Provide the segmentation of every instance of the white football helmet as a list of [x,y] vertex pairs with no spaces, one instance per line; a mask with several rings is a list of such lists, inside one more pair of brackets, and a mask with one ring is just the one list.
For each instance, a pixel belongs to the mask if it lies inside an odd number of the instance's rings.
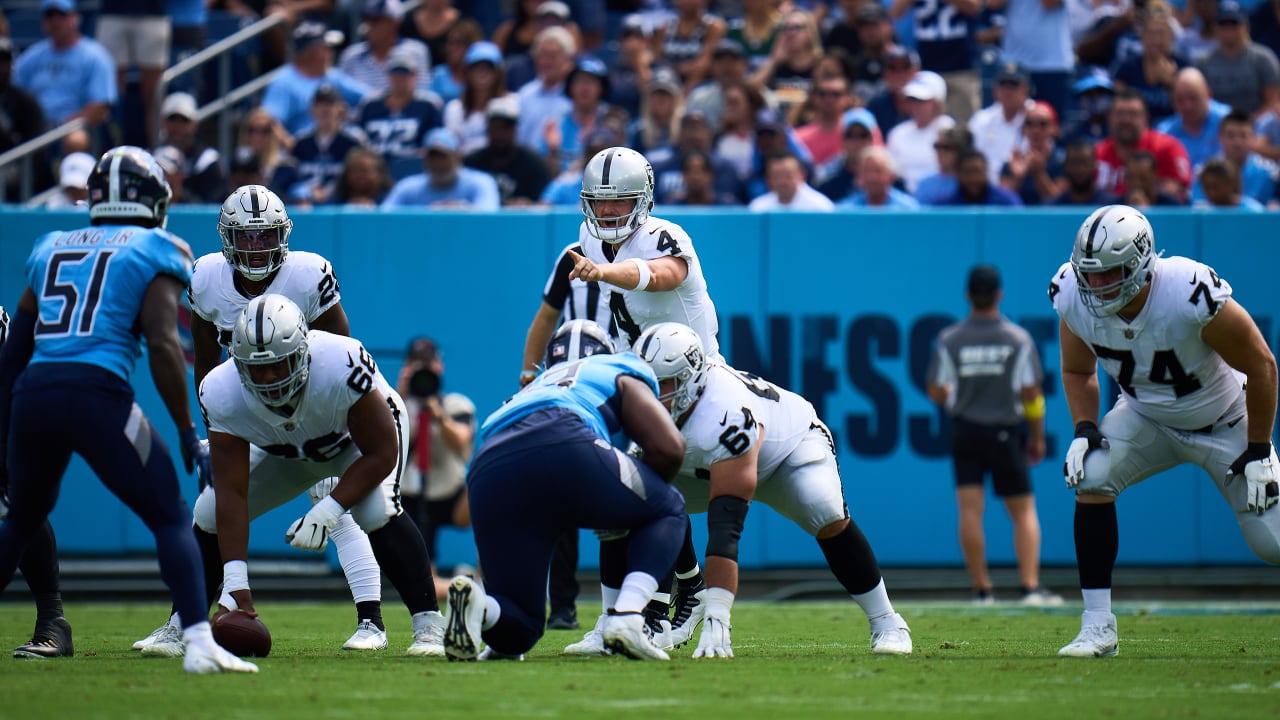
[[222,205],[218,222],[218,230],[223,242],[223,253],[228,262],[247,279],[257,281],[265,279],[281,267],[287,255],[289,238],[293,225],[282,200],[272,191],[261,185],[245,185],[235,190]]
[[643,332],[633,346],[633,350],[653,369],[660,385],[663,380],[674,380],[675,386],[670,392],[659,395],[659,400],[665,403],[670,402],[670,409],[673,419],[677,419],[693,406],[705,388],[708,375],[708,364],[700,337],[690,327],[674,322],[667,322],[654,325]]
[[[282,295],[269,293],[252,299],[237,320],[232,333],[230,353],[239,372],[243,384],[267,406],[278,407],[288,404],[305,385],[309,375],[309,362],[306,319],[301,310],[289,299]],[[260,382],[255,380],[249,371],[251,367],[277,364],[283,361],[287,362],[285,377]]]
[[[1124,205],[1109,205],[1095,210],[1085,221],[1076,235],[1071,260],[1077,279],[1077,286],[1083,302],[1095,316],[1102,317],[1116,313],[1136,297],[1151,279],[1154,271],[1154,239],[1153,230],[1147,218],[1135,208]],[[1091,273],[1111,270],[1122,267],[1123,273],[1119,279],[1104,286],[1091,287],[1086,276]]]
[[601,326],[593,321],[584,319],[577,319],[565,323],[557,330],[548,344],[544,360],[544,367],[548,368],[563,362],[574,361],[597,354],[610,354],[615,352],[615,346],[612,340]]
[[[597,153],[584,168],[581,196],[583,213],[586,220],[589,233],[603,241],[614,245],[625,241],[648,220],[654,201],[654,173],[651,165],[641,153],[626,147],[612,147]],[[619,216],[598,216],[595,210],[596,200],[629,199],[635,200],[629,213]],[[602,226],[602,221],[610,225]]]

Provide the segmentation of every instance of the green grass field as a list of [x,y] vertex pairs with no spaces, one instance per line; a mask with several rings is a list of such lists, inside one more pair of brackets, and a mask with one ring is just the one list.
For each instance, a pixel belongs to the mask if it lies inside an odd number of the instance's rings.
[[[692,645],[676,651],[670,663],[560,658],[559,649],[580,637],[579,631],[550,631],[524,662],[456,663],[402,657],[409,641],[408,620],[399,605],[386,606],[391,648],[378,653],[350,654],[336,649],[354,626],[354,613],[348,604],[265,604],[258,606],[274,635],[274,650],[257,675],[186,676],[177,661],[143,658],[128,648],[164,620],[167,605],[72,604],[66,609],[76,633],[76,658],[57,661],[2,660],[0,718],[343,718],[771,718],[1021,718],[1280,718],[1280,607],[1224,606],[1210,612],[1193,603],[1119,607],[1121,651],[1117,659],[1061,660],[1055,652],[1077,632],[1079,606],[1047,610],[907,602],[898,607],[912,627],[916,653],[910,658],[872,656],[868,649],[867,621],[853,603],[740,604],[734,608],[734,660],[691,660]],[[29,637],[34,612],[26,602],[0,604],[0,637],[12,647]]]

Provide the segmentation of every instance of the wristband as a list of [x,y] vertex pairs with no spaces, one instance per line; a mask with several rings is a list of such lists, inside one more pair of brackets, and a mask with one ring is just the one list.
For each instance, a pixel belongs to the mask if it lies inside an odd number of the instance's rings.
[[1034,401],[1024,403],[1023,406],[1025,419],[1029,421],[1042,420],[1045,415],[1045,400],[1043,395],[1039,395]]
[[223,589],[225,595],[235,591],[250,589],[247,577],[247,562],[243,560],[234,560],[224,563]]
[[649,284],[651,279],[651,271],[647,261],[639,258],[630,258],[629,262],[635,264],[639,274],[639,278],[634,290],[639,291],[645,291]]

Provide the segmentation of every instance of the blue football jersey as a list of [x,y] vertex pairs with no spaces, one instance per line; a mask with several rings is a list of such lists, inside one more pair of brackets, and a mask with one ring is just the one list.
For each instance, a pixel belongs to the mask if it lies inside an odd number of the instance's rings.
[[645,381],[656,394],[658,390],[657,379],[651,368],[634,353],[593,355],[578,361],[559,364],[545,371],[485,420],[480,430],[480,444],[496,433],[538,410],[554,407],[564,408],[573,411],[601,438],[609,441],[616,447],[625,447],[627,443],[617,416],[617,378],[621,375],[630,375]]
[[26,264],[27,283],[38,299],[38,315],[35,331],[35,349],[31,362],[78,362],[100,366],[128,380],[137,358],[141,355],[140,332],[137,320],[147,288],[155,277],[167,273],[186,285],[190,282],[193,265],[192,251],[185,242],[164,230],[124,225],[104,225],[44,234],[38,240]]

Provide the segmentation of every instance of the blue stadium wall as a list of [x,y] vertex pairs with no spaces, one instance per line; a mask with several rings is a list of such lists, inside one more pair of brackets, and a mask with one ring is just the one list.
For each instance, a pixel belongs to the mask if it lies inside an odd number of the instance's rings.
[[[754,215],[738,210],[722,212],[666,212],[693,236],[720,319],[720,345],[732,364],[761,374],[810,398],[837,438],[847,504],[885,565],[961,565],[944,419],[924,394],[924,376],[935,332],[966,313],[963,276],[978,261],[997,264],[1005,278],[1004,312],[1036,337],[1046,372],[1049,456],[1033,473],[1043,531],[1043,562],[1073,565],[1072,494],[1061,485],[1061,456],[1073,432],[1060,384],[1056,317],[1046,298],[1047,281],[1067,255],[1084,210],[807,215]],[[515,389],[525,335],[553,260],[563,246],[577,238],[580,215],[563,211],[533,211],[486,215],[432,212],[383,213],[353,210],[297,212],[291,246],[324,254],[335,264],[350,325],[394,383],[409,337],[425,333],[437,339],[446,354],[446,389],[470,395],[483,417]],[[1240,536],[1233,515],[1201,470],[1182,466],[1128,491],[1120,502],[1122,564],[1257,564]],[[1205,260],[1233,285],[1236,298],[1251,310],[1274,350],[1277,343],[1275,270],[1278,216],[1172,211],[1152,214],[1159,250]],[[64,554],[150,553],[151,535],[75,460],[66,478],[53,519]],[[759,505],[751,511],[740,551],[744,567],[823,566],[817,544],[779,515]],[[23,263],[35,235],[85,222],[85,215],[0,208],[0,303],[13,307],[24,284]],[[289,555],[283,532],[308,506],[301,498],[253,523],[251,550],[260,555]],[[175,210],[169,228],[187,240],[198,254],[219,251],[214,208]],[[997,564],[1014,561],[1009,522],[994,500],[987,514],[988,553]],[[140,402],[173,444],[176,438],[142,361],[134,379]],[[441,565],[475,561],[468,532],[444,530]],[[594,537],[584,532],[583,567],[595,566]],[[693,523],[701,545],[706,525],[699,515]],[[194,477],[183,479],[189,499],[195,500]]]

